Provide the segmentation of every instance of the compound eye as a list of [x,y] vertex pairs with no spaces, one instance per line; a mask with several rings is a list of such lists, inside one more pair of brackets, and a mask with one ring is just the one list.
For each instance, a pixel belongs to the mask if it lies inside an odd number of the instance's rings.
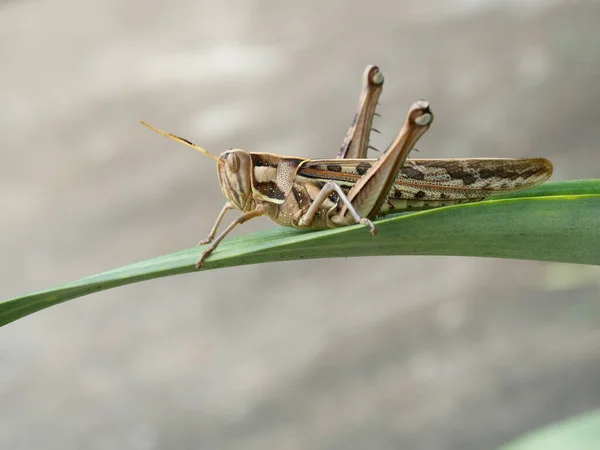
[[239,171],[240,167],[240,160],[238,156],[234,153],[229,153],[226,158],[226,161],[229,169],[232,173],[236,173]]

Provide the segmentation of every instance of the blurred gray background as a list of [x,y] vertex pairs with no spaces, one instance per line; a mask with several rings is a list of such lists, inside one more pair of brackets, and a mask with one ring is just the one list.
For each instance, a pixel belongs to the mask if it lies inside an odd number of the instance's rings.
[[[428,98],[437,116],[433,127],[419,145],[420,157],[546,156],[555,163],[555,180],[600,176],[600,2],[556,0],[265,1],[7,0],[0,1],[0,298],[4,299],[191,246],[206,235],[223,202],[212,161],[137,125],[137,118],[188,138],[216,153],[230,147],[312,157],[334,156],[354,115],[364,66],[378,63],[386,77],[374,145],[384,149],[396,133],[410,104],[417,98]],[[470,258],[388,257],[256,265],[162,279],[108,291],[51,308],[0,329],[0,449],[399,449],[491,449],[531,429],[600,407],[600,270],[595,267]],[[244,226],[237,234],[276,226],[264,218]]]

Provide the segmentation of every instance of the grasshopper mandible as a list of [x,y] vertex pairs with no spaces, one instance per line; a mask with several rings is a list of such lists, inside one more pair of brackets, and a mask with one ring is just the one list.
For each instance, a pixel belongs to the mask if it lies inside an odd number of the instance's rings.
[[[335,159],[312,159],[230,149],[217,157],[186,139],[156,129],[145,123],[141,123],[158,133],[195,149],[215,160],[222,192],[227,200],[208,236],[199,245],[211,243],[201,256],[196,265],[198,269],[224,238],[237,226],[253,218],[266,215],[280,225],[304,229],[326,229],[358,224],[365,225],[374,236],[378,232],[372,220],[392,210],[396,212],[444,206],[479,201],[491,195],[512,192],[528,188],[546,181],[552,175],[553,165],[546,158],[512,159],[491,158],[445,159],[406,159],[416,143],[429,128],[434,118],[428,102],[420,99],[411,106],[401,130],[385,152],[377,159],[366,159],[372,125],[378,100],[382,90],[384,78],[378,67],[369,65],[364,71],[361,96],[353,122]],[[233,209],[242,210],[241,214],[217,236],[217,231],[227,212]]]

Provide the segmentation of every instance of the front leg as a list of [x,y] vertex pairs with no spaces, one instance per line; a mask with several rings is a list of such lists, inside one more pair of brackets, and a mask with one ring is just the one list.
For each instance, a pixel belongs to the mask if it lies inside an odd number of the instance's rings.
[[[204,251],[199,259],[196,264],[196,268],[199,269],[202,267],[203,263],[208,256],[217,248],[220,243],[236,226],[244,223],[252,218],[259,217],[265,214],[265,210],[263,205],[259,205],[256,209],[245,213],[237,217],[234,221],[229,224],[227,228],[218,235],[212,242],[208,249]],[[221,215],[224,215],[223,210]]]
[[222,208],[208,236],[204,240],[200,241],[197,245],[203,245],[212,242],[221,223],[225,215],[228,211],[232,209],[236,209],[230,202],[226,202]]
[[338,201],[345,205],[352,216],[355,222],[368,226],[372,235],[377,234],[377,230],[373,223],[367,218],[361,217],[339,185],[330,181],[323,186],[304,215],[298,220],[298,225],[302,227],[310,227],[317,213],[332,192],[336,192],[338,196]]

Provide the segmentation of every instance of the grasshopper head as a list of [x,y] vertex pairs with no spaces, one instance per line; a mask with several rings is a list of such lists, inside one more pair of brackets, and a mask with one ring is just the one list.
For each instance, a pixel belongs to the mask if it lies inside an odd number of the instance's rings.
[[243,150],[237,149],[231,149],[219,155],[219,162],[217,166],[219,180],[222,192],[229,202],[230,202],[242,211],[253,208],[252,199],[252,174],[253,166],[251,157],[249,153]]

